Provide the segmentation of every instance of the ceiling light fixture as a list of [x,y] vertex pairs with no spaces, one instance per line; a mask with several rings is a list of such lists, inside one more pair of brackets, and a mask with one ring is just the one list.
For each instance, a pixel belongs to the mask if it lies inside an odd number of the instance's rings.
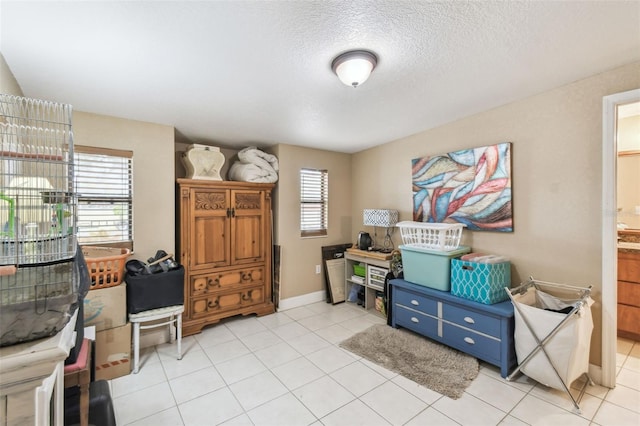
[[345,85],[357,87],[366,81],[377,64],[377,56],[371,52],[363,50],[355,50],[343,53],[336,57],[332,63],[332,70]]

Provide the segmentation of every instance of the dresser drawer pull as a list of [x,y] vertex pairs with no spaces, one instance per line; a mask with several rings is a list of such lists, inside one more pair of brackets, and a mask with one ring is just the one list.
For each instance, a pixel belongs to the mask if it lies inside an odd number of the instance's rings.
[[468,337],[465,337],[464,340],[466,343],[471,344],[475,344],[475,342],[472,338]]
[[215,279],[208,278],[207,283],[208,286],[211,287],[221,287],[220,281],[220,277],[222,276],[218,275]]
[[419,323],[419,319],[415,317],[411,317],[411,321],[415,323]]
[[464,317],[464,321],[470,324],[474,324],[475,322],[473,318],[469,317]]
[[413,299],[412,301],[411,299],[411,304],[415,306],[419,306],[419,302],[417,300]]

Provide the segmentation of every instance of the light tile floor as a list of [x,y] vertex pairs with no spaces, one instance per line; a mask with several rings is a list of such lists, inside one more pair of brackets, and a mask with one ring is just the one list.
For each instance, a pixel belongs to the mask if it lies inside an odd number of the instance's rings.
[[496,367],[481,362],[480,373],[459,400],[453,400],[339,348],[339,342],[376,323],[385,323],[381,318],[350,304],[332,305],[321,302],[265,316],[233,318],[204,329],[203,333],[183,339],[183,360],[175,359],[175,346],[166,344],[144,350],[141,355],[141,372],[109,381],[118,425],[278,425],[409,425],[635,425],[640,425],[640,342],[618,339],[618,386],[612,390],[598,386],[589,386],[581,404],[582,414],[576,414],[566,393],[547,388],[522,375],[511,383],[501,378]]

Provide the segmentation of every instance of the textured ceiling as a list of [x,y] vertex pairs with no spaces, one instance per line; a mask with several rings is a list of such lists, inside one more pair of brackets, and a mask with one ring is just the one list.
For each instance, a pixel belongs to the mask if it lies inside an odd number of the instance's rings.
[[[26,96],[70,103],[78,110],[176,126],[177,131],[192,141],[229,147],[262,146],[283,143],[351,153],[394,140],[640,59],[640,1],[547,2],[543,1],[293,1],[71,2],[67,1],[19,2],[1,0],[0,5],[0,50]],[[379,64],[368,81],[356,90],[341,84],[329,67],[333,58],[343,51],[359,48],[373,50],[379,57]]]

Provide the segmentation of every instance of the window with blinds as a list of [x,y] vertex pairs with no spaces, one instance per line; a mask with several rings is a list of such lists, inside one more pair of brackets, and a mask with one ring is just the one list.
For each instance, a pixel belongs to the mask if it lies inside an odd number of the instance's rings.
[[328,174],[327,170],[306,169],[301,169],[300,174],[300,187],[301,191],[300,198],[300,228],[302,237],[323,236],[327,235],[328,223]]
[[75,170],[75,191],[78,197],[77,237],[80,244],[87,245],[101,245],[133,248],[132,225],[132,152],[128,151],[79,146],[74,146]]

